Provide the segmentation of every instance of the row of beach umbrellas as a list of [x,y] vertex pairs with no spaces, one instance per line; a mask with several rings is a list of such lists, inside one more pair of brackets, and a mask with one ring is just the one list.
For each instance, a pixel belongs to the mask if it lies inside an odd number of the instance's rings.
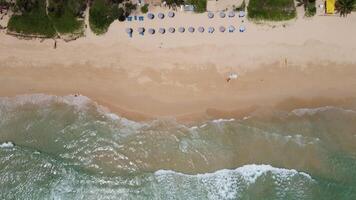
[[[228,17],[233,18],[231,17],[235,17],[235,11],[231,11],[227,13]],[[157,16],[159,19],[163,19],[165,18],[165,14],[160,12],[160,13],[157,14]],[[148,19],[153,19],[155,18],[155,14],[151,13],[148,13],[147,15]],[[168,13],[168,17],[173,18],[175,15],[176,14],[172,11],[171,11],[169,12]],[[238,15],[239,17],[243,17],[245,16],[245,12],[243,11],[239,11]],[[219,13],[219,15],[221,18],[225,18],[226,14],[226,13],[222,11],[222,12]],[[214,13],[212,12],[208,12],[208,17],[210,18],[214,18]]]
[[[235,31],[236,30],[234,26],[230,25],[227,29],[223,26],[220,26],[218,30],[223,33],[224,32],[227,30],[227,31],[231,33]],[[146,31],[147,30],[143,27],[139,27],[137,30],[139,34],[143,35]],[[152,28],[148,28],[147,32],[152,35],[156,33],[156,30]],[[208,27],[206,30],[209,33],[213,33],[215,32],[215,28],[213,27]],[[205,32],[205,29],[203,26],[197,27],[197,31],[201,33]],[[176,32],[176,29],[173,27],[169,27],[167,31],[171,33],[175,33]],[[133,29],[131,28],[127,28],[126,31],[129,35],[131,37],[132,37]],[[179,27],[177,30],[177,31],[181,33],[184,33],[186,30],[184,27]],[[196,30],[194,27],[189,27],[187,30],[187,31],[191,33],[194,33]],[[166,33],[166,29],[164,28],[159,28],[158,31],[159,33],[164,34]],[[239,28],[240,33],[241,32],[243,32],[246,30],[245,26],[241,25]]]
[[[156,16],[152,13],[148,13],[147,15],[148,19],[154,19],[155,17]],[[165,14],[163,13],[158,13],[157,16],[159,19],[163,19],[165,18]],[[168,12],[168,17],[173,18],[175,15],[176,14],[172,11]]]
[[[235,17],[235,13],[234,11],[230,11],[229,13],[228,11],[228,17],[233,18],[231,17]],[[226,13],[222,11],[222,12],[219,13],[219,15],[221,18],[225,18],[226,17]],[[238,15],[239,17],[243,17],[245,16],[245,12],[243,11],[239,11]],[[212,12],[208,12],[208,18],[214,18],[214,13]]]

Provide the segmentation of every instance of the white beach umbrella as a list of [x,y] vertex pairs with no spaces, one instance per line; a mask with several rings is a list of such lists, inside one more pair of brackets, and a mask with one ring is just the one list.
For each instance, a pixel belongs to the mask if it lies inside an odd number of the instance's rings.
[[228,31],[231,33],[235,31],[235,27],[231,25],[228,27]]
[[158,16],[159,19],[163,19],[165,16],[163,13],[159,13]]
[[171,33],[174,33],[175,32],[175,28],[174,27],[171,27],[167,30]]
[[239,17],[244,17],[245,16],[245,12],[244,11],[240,11],[239,13]]
[[224,26],[220,26],[219,29],[219,31],[223,33],[224,31],[225,33],[225,27]]
[[151,28],[148,30],[148,33],[152,35],[155,34],[155,29]]
[[133,29],[131,28],[126,28],[126,33],[128,33],[129,37],[132,37]]
[[152,13],[148,13],[147,16],[149,19],[154,19],[154,14]]
[[213,33],[215,31],[214,27],[209,27],[208,29],[208,33]]
[[213,18],[214,16],[215,15],[211,12],[209,12],[208,15],[209,18]]
[[220,12],[220,16],[221,18],[225,18],[226,15],[225,12]]
[[241,25],[239,28],[240,33],[241,32],[245,32],[246,29],[245,26]]
[[199,32],[202,33],[203,33],[205,29],[203,28],[205,27],[200,26],[198,29]]
[[167,31],[163,28],[160,28],[159,31],[159,33],[163,34]]
[[132,28],[126,28],[126,33],[130,34],[134,31],[133,30]]
[[230,18],[235,17],[235,12],[234,11],[230,11],[228,14],[228,18],[229,16]]
[[143,35],[145,31],[146,30],[142,27],[139,27],[138,30],[139,34]]
[[169,17],[172,18],[176,15],[175,14],[173,11],[170,11],[168,14]]
[[185,28],[183,27],[179,27],[178,31],[182,33],[186,32],[185,31]]
[[195,30],[195,28],[193,27],[189,27],[188,30],[189,32],[193,33]]

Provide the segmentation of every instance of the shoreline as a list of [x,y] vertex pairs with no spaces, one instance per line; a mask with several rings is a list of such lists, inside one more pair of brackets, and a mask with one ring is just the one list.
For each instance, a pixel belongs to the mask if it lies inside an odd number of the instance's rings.
[[[57,49],[53,49],[53,40],[20,40],[0,32],[0,92],[0,96],[11,96],[38,93],[51,94],[60,96],[79,93],[88,97],[121,116],[140,121],[165,117],[174,117],[179,121],[187,123],[214,118],[225,118],[238,117],[253,111],[255,107],[275,106],[292,98],[301,100],[289,104],[301,105],[326,105],[325,101],[334,104],[348,98],[355,98],[356,72],[356,27],[351,24],[356,21],[356,14],[352,13],[347,18],[316,16],[312,19],[297,19],[286,26],[273,28],[246,22],[247,31],[243,33],[218,33],[211,35],[194,33],[135,36],[130,39],[124,31],[128,24],[134,28],[140,26],[139,22],[133,24],[114,22],[104,36],[89,35],[67,43],[62,41],[57,42]],[[174,21],[147,21],[147,27],[154,27],[176,25],[200,24],[217,26],[222,23],[231,23],[220,19],[209,22],[204,14],[194,14],[194,18],[189,14],[179,13]],[[230,72],[238,74],[238,78],[227,83],[226,79]]]

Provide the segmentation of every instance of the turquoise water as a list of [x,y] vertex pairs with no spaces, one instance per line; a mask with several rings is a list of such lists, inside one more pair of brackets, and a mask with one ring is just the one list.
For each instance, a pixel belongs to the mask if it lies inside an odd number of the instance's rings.
[[115,115],[83,96],[76,97],[72,96],[59,97],[42,95],[28,95],[11,98],[0,98],[0,199],[186,199],[235,199],[252,200],[279,199],[284,200],[323,199],[356,199],[356,112],[354,108],[326,107],[294,110],[290,112],[278,110],[260,110],[242,119],[227,119],[213,120],[190,127],[180,124],[171,119],[156,120],[151,122],[140,123],[128,120]]

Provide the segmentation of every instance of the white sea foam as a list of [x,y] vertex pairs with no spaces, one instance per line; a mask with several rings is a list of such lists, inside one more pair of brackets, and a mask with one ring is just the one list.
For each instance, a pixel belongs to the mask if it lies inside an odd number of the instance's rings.
[[213,124],[214,123],[229,122],[234,121],[236,120],[232,118],[230,119],[220,119],[212,120]]
[[275,175],[277,175],[281,178],[287,178],[291,176],[298,175],[298,174],[302,176],[311,180],[313,180],[310,175],[304,172],[298,172],[297,170],[293,169],[289,169],[272,167],[271,165],[261,165],[251,164],[249,165],[245,165],[241,167],[234,169],[224,169],[220,170],[210,173],[199,174],[191,175],[173,171],[171,170],[159,170],[154,173],[157,176],[175,175],[191,177],[204,178],[224,176],[228,175],[232,173],[241,175],[246,182],[248,184],[252,184],[256,182],[257,178],[269,172],[270,172]]
[[298,116],[299,117],[301,117],[305,115],[309,115],[310,116],[320,112],[324,112],[330,110],[337,110],[345,112],[352,113],[356,114],[356,111],[348,109],[338,108],[340,107],[328,106],[323,106],[325,107],[309,108],[301,108],[292,110],[292,113]]
[[10,142],[5,142],[1,144],[0,143],[0,148],[11,148],[15,146],[14,143]]

